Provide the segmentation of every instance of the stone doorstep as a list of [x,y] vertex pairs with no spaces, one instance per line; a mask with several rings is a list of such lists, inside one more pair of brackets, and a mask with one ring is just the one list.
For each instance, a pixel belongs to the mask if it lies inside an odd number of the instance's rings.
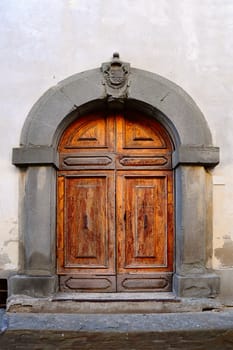
[[218,299],[192,298],[178,298],[172,293],[91,293],[58,293],[50,298],[34,298],[20,295],[9,297],[7,305],[7,312],[12,313],[45,313],[91,314],[95,314],[99,313],[104,314],[137,314],[141,314],[145,313],[149,314],[160,313],[180,313],[199,312],[211,310],[223,310],[224,306]]
[[0,314],[0,324],[2,332],[9,331],[59,331],[70,332],[74,331],[83,332],[116,332],[120,333],[139,332],[163,332],[186,331],[228,330],[233,330],[233,311],[209,312],[181,313],[159,314],[88,314],[59,314],[37,313],[4,313]]
[[196,349],[205,350],[209,349],[216,350],[233,349],[233,312],[210,312],[190,313],[150,314],[74,314],[9,313],[3,314],[3,320],[0,319],[0,346],[1,350],[13,350],[17,349],[22,350],[40,350],[44,349],[51,350],[66,350],[70,349],[91,350],[143,350],[172,350],[192,350]]
[[157,293],[153,292],[131,292],[103,293],[72,293],[58,292],[53,296],[52,301],[65,301],[69,300],[82,301],[97,301],[95,302],[104,301],[115,301],[113,302],[122,301],[132,301],[136,302],[141,301],[156,301],[179,302],[181,298],[177,298],[175,294],[171,292],[161,292]]

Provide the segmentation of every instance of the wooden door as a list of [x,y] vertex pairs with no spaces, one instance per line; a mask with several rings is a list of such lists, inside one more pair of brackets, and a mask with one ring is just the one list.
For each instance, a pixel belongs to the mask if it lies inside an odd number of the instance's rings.
[[57,266],[61,290],[68,291],[112,292],[117,291],[171,291],[171,280],[173,265],[173,175],[171,168],[171,160],[172,144],[166,130],[153,119],[130,111],[121,114],[109,115],[102,112],[80,118],[73,123],[63,134],[59,145],[60,167],[58,174],[57,228]]

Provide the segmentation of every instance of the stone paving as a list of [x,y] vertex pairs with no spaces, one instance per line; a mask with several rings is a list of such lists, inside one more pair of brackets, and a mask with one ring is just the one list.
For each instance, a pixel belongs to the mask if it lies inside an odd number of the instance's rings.
[[233,311],[209,312],[163,314],[91,314],[87,315],[79,314],[46,314],[0,313],[1,325],[2,333],[0,337],[0,350],[7,350],[16,349],[23,350],[27,349],[38,350],[74,349],[87,350],[109,350],[113,349],[128,350],[145,350],[149,349],[162,350],[188,349],[203,350],[216,350],[233,349]]

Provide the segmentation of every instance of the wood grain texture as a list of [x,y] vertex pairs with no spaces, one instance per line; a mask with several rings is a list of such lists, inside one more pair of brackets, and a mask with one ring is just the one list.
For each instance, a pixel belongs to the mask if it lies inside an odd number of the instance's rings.
[[173,145],[167,132],[156,120],[130,111],[123,114],[108,114],[101,112],[83,117],[73,122],[65,131],[61,138],[58,148],[60,156],[60,168],[58,172],[57,193],[57,254],[58,258],[57,269],[60,276],[60,289],[67,291],[124,291],[171,290],[171,274],[173,270],[174,219],[173,174],[171,167],[171,156]]
[[116,291],[116,275],[112,276],[106,275],[101,276],[95,275],[86,275],[82,274],[78,275],[72,275],[68,274],[70,275],[60,276],[59,280],[60,284],[60,290],[64,292],[112,292]]
[[120,292],[133,292],[137,291],[144,292],[167,292],[171,291],[172,279],[172,273],[150,273],[150,275],[137,273],[138,274],[121,274],[117,275],[117,290]]
[[60,252],[58,263],[58,273],[74,272],[81,273],[104,273],[109,274],[115,272],[115,202],[111,200],[114,195],[114,172],[99,171],[97,176],[94,171],[84,172],[80,171],[79,173],[68,171],[60,174],[58,183],[63,184],[58,187],[58,192],[63,194],[62,197],[59,193],[58,214],[58,244]]
[[125,114],[120,114],[116,116],[116,124],[117,152],[125,154],[141,154],[139,155],[146,154],[161,155],[169,153],[173,148],[172,143],[167,132],[157,121],[152,118],[147,117],[135,112],[128,112]]
[[82,150],[82,152],[90,152],[91,149],[98,150],[105,150],[112,151],[114,147],[114,137],[115,129],[114,131],[115,124],[114,117],[101,112],[82,117],[76,120],[66,129],[61,138],[58,148],[59,152],[66,152],[64,153],[74,152],[74,150]]
[[[173,257],[171,253],[173,250],[173,208],[172,183],[173,181],[172,172],[159,171],[155,172],[147,171],[135,172],[137,171],[119,172],[117,178],[118,197],[117,198],[117,223],[118,255],[118,272],[121,273],[142,271],[148,272],[154,269],[158,271],[172,271],[173,265]],[[170,225],[167,224],[169,219]]]

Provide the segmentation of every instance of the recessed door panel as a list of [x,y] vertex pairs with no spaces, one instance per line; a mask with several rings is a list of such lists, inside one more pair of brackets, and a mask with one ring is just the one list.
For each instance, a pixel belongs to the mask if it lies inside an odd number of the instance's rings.
[[66,215],[67,244],[66,251],[66,266],[91,266],[95,267],[99,266],[106,267],[108,258],[106,254],[106,240],[107,222],[106,218],[107,198],[106,178],[100,177],[78,177],[76,178],[68,178],[66,181],[66,198],[67,202]]
[[114,126],[115,128],[114,118],[104,113],[94,113],[96,114],[91,114],[87,117],[81,117],[73,122],[70,127],[67,128],[61,138],[59,146],[59,151],[65,153],[74,152],[74,150],[78,150],[83,152],[89,152],[93,150],[106,151],[112,151],[114,146]]
[[149,172],[137,174],[134,172],[119,172],[118,179],[118,192],[121,192],[121,195],[117,202],[118,214],[118,240],[119,244],[118,251],[121,253],[118,260],[118,272],[124,272],[131,269],[133,273],[137,269],[144,271],[149,271],[154,268],[162,268],[169,269],[167,240],[168,236],[168,227],[167,223],[168,215],[170,219],[169,206],[170,197],[168,192],[170,188],[171,177],[169,172],[161,172],[155,175]]
[[60,221],[59,230],[59,236],[60,240],[58,242],[63,255],[59,268],[61,272],[74,272],[86,273],[88,272],[104,274],[115,273],[115,254],[114,250],[115,244],[115,227],[114,218],[115,212],[114,203],[111,199],[114,194],[114,176],[113,172],[95,174],[90,172],[88,173],[71,174],[68,172],[60,175],[58,182],[58,190],[64,194],[59,199],[58,205],[64,213],[57,219]]
[[172,172],[158,172],[155,174],[149,172],[118,172],[117,183],[119,196],[117,198],[117,209],[118,213],[117,220],[118,259],[117,270],[118,290],[124,291],[135,290],[145,291],[146,290],[168,290],[171,286],[171,274],[169,274],[173,267],[173,242],[172,238],[173,234],[173,227],[167,225],[168,220],[173,221],[172,196]]
[[151,118],[145,117],[138,113],[134,112],[129,112],[124,115],[117,115],[116,131],[117,133],[117,152],[125,154],[136,154],[140,155],[147,154],[154,154],[152,155],[161,154],[159,155],[165,154],[172,149],[171,142],[167,133],[161,125],[157,122]]

